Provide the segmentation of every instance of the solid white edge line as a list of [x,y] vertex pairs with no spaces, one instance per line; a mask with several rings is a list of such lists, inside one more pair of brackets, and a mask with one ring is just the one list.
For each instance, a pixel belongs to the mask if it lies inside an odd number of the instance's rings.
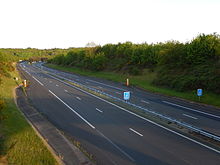
[[199,119],[190,115],[185,114],[182,114],[182,115],[196,120]]
[[85,119],[78,113],[74,110],[67,104],[61,99],[51,91],[49,90],[50,93],[60,101],[73,112],[80,118],[85,122],[92,128],[95,129],[95,127],[89,122]]
[[102,113],[104,112],[97,108],[95,109],[101,113]]
[[144,136],[142,134],[135,130],[131,128],[128,129],[140,136]]
[[31,76],[31,75],[28,71],[21,67],[22,71],[23,70]]
[[101,132],[97,130],[98,133],[102,136],[108,141],[116,148],[121,152],[127,157],[134,162],[136,161],[128,154],[117,145],[113,142],[107,137],[102,133]]
[[177,135],[190,141],[202,146],[215,152],[219,154],[220,154],[220,151],[206,145],[202,143],[188,137],[177,132],[163,126],[152,121],[145,118],[127,110],[126,109],[115,104],[101,98],[90,93],[79,88],[67,83],[67,82],[61,80],[55,77],[50,75],[51,74],[46,74],[49,76],[53,78],[58,80],[58,81],[62,82],[67,85],[79,90],[89,95],[99,99],[116,107],[117,107],[122,110],[133,115],[146,121],[159,127],[164,129]]
[[30,75],[30,74],[27,70],[26,72]]
[[44,86],[40,81],[33,76],[32,76],[40,85]]
[[215,117],[220,119],[220,116],[218,116],[208,113],[204,112],[194,109],[183,106],[173,103],[166,101],[161,101],[163,102],[167,104],[168,104],[179,107],[183,108],[196,112],[210,116]]

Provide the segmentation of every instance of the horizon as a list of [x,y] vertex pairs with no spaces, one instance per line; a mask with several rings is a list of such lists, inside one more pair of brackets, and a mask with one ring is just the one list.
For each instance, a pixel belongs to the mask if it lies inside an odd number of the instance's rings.
[[20,48],[11,48],[13,47],[4,48],[0,47],[0,49],[31,49],[44,50],[59,49],[68,49],[83,48],[92,47],[101,46],[101,47],[109,44],[113,44],[116,45],[121,43],[121,44],[129,42],[133,44],[145,44],[152,45],[150,44],[154,45],[162,43],[163,44],[164,44],[168,42],[177,42],[185,44],[188,43],[192,42],[195,38],[199,36],[204,34],[205,35],[211,35],[218,34],[216,35],[220,36],[220,34],[219,34],[215,32],[213,33],[207,34],[201,33],[194,37],[190,40],[188,41],[182,42],[175,40],[168,40],[163,42],[151,43],[144,42],[142,43],[136,43],[129,41],[122,42],[112,43],[108,43],[101,45],[95,44],[97,45],[91,46],[86,46],[91,42],[88,42],[85,46],[79,47],[71,47],[63,48],[59,47],[49,48],[38,48],[34,47]]

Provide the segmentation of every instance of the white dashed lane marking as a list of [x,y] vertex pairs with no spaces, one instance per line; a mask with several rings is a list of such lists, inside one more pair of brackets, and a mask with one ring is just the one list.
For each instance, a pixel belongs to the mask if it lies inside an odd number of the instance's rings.
[[101,113],[103,113],[103,111],[99,110],[101,109],[96,108],[97,111]]
[[142,134],[131,128],[128,129],[130,130],[136,134],[140,136],[144,136]]
[[185,114],[182,114],[182,115],[196,120],[199,119],[190,115]]
[[79,100],[81,100],[81,98],[79,97],[75,97]]
[[148,104],[150,104],[150,103],[144,100],[141,100],[141,102]]

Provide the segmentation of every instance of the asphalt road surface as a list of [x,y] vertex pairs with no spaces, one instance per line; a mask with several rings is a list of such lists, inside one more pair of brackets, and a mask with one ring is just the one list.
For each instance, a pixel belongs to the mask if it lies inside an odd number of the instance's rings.
[[168,114],[174,117],[203,128],[217,134],[220,134],[219,115],[218,110],[182,102],[177,102],[168,98],[144,92],[138,89],[131,89],[117,83],[70,74],[50,69],[44,68],[38,63],[33,66],[26,63],[19,64],[30,81],[32,82],[28,90],[28,94],[34,106],[45,115],[55,125],[64,132],[78,140],[87,151],[95,157],[97,164],[110,165],[162,165],[187,165],[218,165],[220,161],[220,152],[214,149],[178,133],[163,127],[106,101],[86,93],[62,82],[43,72],[41,69],[45,69],[56,74],[79,82],[86,85],[95,87],[118,97],[122,97],[123,91],[132,91],[132,102],[139,104],[155,111]]
[[54,74],[73,80],[82,84],[90,87],[95,88],[116,97],[123,98],[123,91],[131,91],[131,98],[130,102],[148,109],[154,111],[167,115],[180,121],[182,121],[200,128],[214,134],[220,136],[220,109],[212,108],[198,105],[186,102],[171,98],[160,96],[150,93],[145,92],[135,88],[128,88],[121,84],[103,80],[76,75],[71,74],[52,69],[48,68],[42,66],[42,63],[38,63],[34,65],[48,71]]

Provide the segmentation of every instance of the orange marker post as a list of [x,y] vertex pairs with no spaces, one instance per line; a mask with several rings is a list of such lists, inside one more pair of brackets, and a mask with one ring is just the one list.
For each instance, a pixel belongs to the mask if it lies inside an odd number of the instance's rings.
[[126,86],[129,86],[129,79],[127,77]]
[[27,81],[25,79],[23,82],[23,86],[26,87],[27,87]]

